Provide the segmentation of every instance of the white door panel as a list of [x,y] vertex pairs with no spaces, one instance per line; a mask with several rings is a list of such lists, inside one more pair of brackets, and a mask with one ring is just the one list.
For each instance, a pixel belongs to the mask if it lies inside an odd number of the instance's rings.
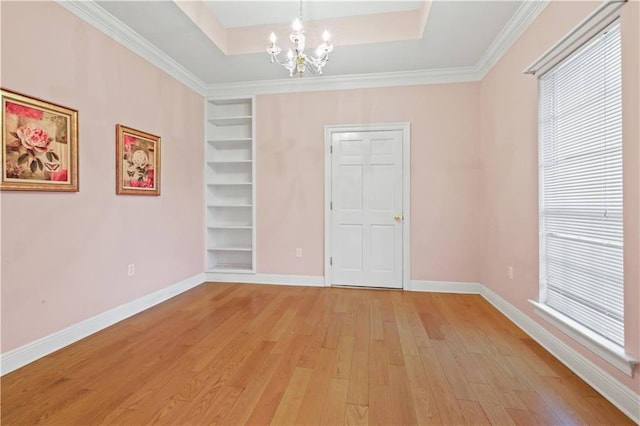
[[402,131],[388,131],[332,133],[332,208],[331,213],[332,251],[332,284],[402,288],[402,221],[396,218],[402,216],[402,179],[403,175],[402,152]]

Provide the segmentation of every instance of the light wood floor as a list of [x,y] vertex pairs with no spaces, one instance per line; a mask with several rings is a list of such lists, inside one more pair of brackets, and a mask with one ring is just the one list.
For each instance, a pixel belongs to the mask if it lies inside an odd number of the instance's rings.
[[209,283],[199,287],[44,358],[2,378],[2,424],[125,424],[129,425],[172,424],[369,424],[397,425],[414,424],[632,424],[630,420],[478,296],[330,288],[290,287]]

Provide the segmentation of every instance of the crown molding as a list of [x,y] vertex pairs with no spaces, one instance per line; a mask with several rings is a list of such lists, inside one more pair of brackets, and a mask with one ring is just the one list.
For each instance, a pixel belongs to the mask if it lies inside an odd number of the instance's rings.
[[94,0],[55,0],[58,4],[84,21],[113,39],[191,89],[204,96],[206,84],[180,64],[97,4]]
[[213,97],[243,96],[269,94],[354,89],[406,86],[478,81],[476,67],[459,67],[457,68],[449,68],[409,71],[335,76],[328,76],[304,78],[293,78],[220,84],[214,84],[207,87],[206,96]]
[[508,50],[511,46],[524,32],[529,26],[548,5],[550,1],[540,0],[528,0],[523,2],[514,15],[494,40],[476,65],[478,76],[478,80],[482,80]]
[[475,66],[407,71],[335,76],[326,76],[301,79],[284,79],[212,84],[208,85],[184,67],[101,7],[93,0],[55,0],[63,7],[81,19],[102,32],[199,94],[208,97],[225,97],[335,90],[374,88],[453,83],[480,81],[490,70],[547,5],[549,1],[537,0],[526,0],[518,9],[512,18],[496,38]]

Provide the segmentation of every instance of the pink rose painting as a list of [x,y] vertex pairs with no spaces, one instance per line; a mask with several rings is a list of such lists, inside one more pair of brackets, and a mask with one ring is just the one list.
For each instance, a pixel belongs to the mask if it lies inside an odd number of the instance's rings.
[[156,136],[117,124],[117,157],[116,162],[118,175],[116,193],[123,194],[159,195],[159,178],[160,138]]
[[7,189],[73,191],[77,190],[77,174],[71,172],[71,168],[76,167],[77,157],[76,151],[77,137],[77,111],[7,91],[2,89],[2,107],[4,111],[2,123],[3,138],[2,149],[3,172],[0,188]]

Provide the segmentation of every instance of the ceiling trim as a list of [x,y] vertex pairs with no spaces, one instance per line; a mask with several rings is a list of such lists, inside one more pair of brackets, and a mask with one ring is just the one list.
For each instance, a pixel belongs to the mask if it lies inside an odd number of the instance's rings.
[[386,87],[390,87],[477,81],[477,69],[473,67],[458,67],[456,68],[447,68],[412,71],[363,74],[335,76],[322,76],[302,78],[295,77],[286,79],[243,82],[208,85],[205,95],[209,97],[228,97],[283,93],[292,93],[316,91],[341,90]]
[[57,3],[84,21],[116,41],[199,94],[204,94],[206,87],[205,83],[172,58],[159,49],[111,14],[101,7],[95,1],[73,0],[56,0]]
[[528,27],[548,5],[550,1],[530,0],[524,2],[494,40],[485,53],[480,59],[476,65],[478,72],[478,79],[482,80],[486,75],[497,63],[508,50],[513,43],[520,37]]
[[401,72],[378,73],[338,76],[325,76],[314,78],[269,80],[216,84],[208,85],[180,64],[101,7],[93,0],[56,0],[59,5],[129,49],[194,91],[206,97],[224,97],[282,93],[389,87],[481,81],[509,48],[549,3],[545,0],[528,0],[523,3],[505,27],[499,34],[475,66],[421,70]]

